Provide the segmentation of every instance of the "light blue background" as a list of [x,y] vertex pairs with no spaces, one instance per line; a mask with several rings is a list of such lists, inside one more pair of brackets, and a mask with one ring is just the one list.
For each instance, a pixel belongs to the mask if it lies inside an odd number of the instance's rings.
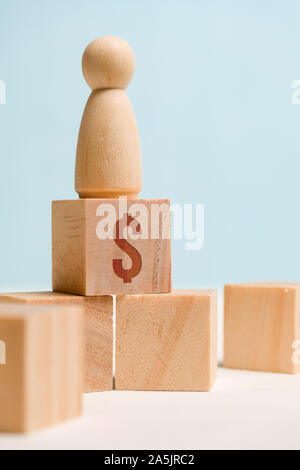
[[300,77],[300,4],[297,0],[8,0],[0,0],[0,79],[7,84],[7,104],[0,106],[0,210],[1,220],[0,247],[0,289],[4,290],[25,287],[35,289],[51,287],[51,269],[50,200],[75,197],[73,178],[77,135],[83,110],[89,91],[81,73],[81,55],[86,45],[96,37],[109,34],[124,37],[135,50],[137,66],[134,80],[128,91],[134,106],[140,130],[144,167],[144,197],[168,197],[176,203],[204,203],[206,207],[206,243],[202,252],[186,252],[182,241],[173,243],[173,275],[175,286],[200,286],[261,279],[300,280],[300,222],[299,211],[300,189],[300,106],[291,105],[292,82]]

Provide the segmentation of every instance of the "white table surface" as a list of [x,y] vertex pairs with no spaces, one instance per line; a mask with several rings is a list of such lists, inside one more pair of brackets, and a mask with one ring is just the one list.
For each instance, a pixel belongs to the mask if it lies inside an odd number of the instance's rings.
[[300,435],[299,431],[300,415],[300,376],[293,376],[240,371],[232,371],[220,368],[218,372],[218,379],[211,393],[114,392],[84,395],[84,415],[81,419],[52,428],[48,430],[25,437],[10,435],[0,435],[0,449],[106,449],[117,450],[140,449],[152,450],[164,449],[300,449]]
[[[196,449],[296,449],[300,451],[300,376],[294,376],[230,370],[219,367],[216,384],[210,393],[124,392],[109,392],[84,395],[84,414],[81,419],[60,425],[29,436],[21,436],[0,434],[0,450],[33,449],[49,449],[124,450],[135,449],[158,450],[177,449],[187,450]],[[223,311],[222,292],[220,289],[219,304],[219,360],[222,361],[223,341]]]

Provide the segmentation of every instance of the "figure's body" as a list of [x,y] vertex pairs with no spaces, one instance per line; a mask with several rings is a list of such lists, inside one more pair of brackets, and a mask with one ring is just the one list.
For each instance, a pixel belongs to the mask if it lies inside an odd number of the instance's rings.
[[125,90],[134,73],[134,57],[132,51],[126,42],[121,39],[113,37],[103,37],[90,44],[83,55],[83,71],[86,81],[93,90],[85,108],[78,139],[76,166],[76,190],[81,198],[116,198],[120,196],[126,196],[130,198],[137,198],[142,186],[142,168],[139,135],[134,112]]

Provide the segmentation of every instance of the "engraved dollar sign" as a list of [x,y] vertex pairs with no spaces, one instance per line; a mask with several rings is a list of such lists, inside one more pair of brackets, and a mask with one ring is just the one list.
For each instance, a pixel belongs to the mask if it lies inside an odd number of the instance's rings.
[[115,231],[115,242],[117,246],[121,249],[131,258],[132,264],[131,269],[123,269],[123,261],[120,259],[113,259],[113,268],[116,275],[122,279],[124,283],[131,283],[133,278],[135,278],[140,272],[142,268],[142,259],[140,254],[128,241],[123,238],[123,233],[125,226],[129,227],[135,221],[135,232],[139,234],[141,227],[139,223],[129,215],[126,215],[122,220],[118,220],[116,224]]

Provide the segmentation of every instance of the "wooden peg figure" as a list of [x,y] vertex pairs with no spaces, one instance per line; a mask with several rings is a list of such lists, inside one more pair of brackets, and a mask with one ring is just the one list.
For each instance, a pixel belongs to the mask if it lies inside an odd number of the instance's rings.
[[83,55],[82,66],[84,77],[89,86],[93,90],[87,103],[83,116],[79,134],[77,149],[75,186],[80,198],[117,198],[121,196],[127,196],[129,200],[137,198],[142,188],[142,167],[139,135],[134,112],[125,89],[133,77],[135,65],[135,60],[133,52],[129,45],[122,38],[107,36],[95,40],[88,46]]

